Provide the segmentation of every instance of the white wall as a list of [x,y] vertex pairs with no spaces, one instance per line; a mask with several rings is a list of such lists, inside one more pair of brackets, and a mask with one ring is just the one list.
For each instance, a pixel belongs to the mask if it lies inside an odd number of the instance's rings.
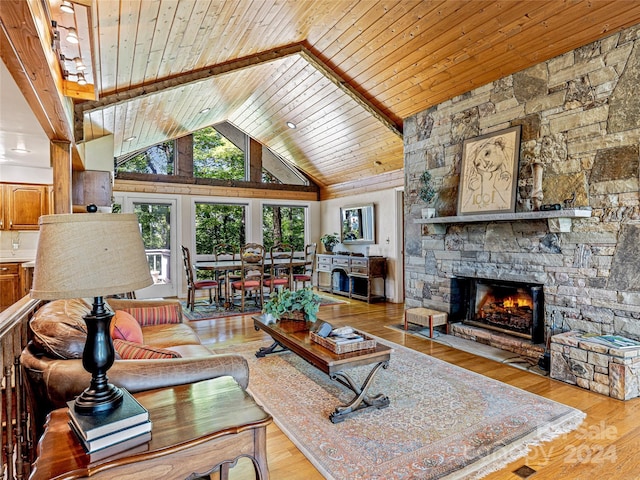
[[403,264],[402,251],[403,240],[402,229],[398,227],[398,222],[402,220],[402,214],[401,195],[398,189],[393,188],[386,190],[322,201],[320,205],[321,220],[320,225],[320,233],[316,240],[319,246],[319,251],[323,251],[319,238],[321,234],[340,232],[341,223],[340,218],[340,208],[348,206],[360,205],[373,203],[375,207],[375,222],[376,232],[374,244],[353,246],[340,244],[333,250],[345,251],[384,256],[387,260],[386,296],[389,302],[400,303],[404,301],[404,293],[402,289]]

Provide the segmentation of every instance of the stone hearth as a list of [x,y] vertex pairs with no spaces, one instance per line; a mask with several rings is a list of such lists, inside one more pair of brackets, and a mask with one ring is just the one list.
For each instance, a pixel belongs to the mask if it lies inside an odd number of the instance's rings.
[[451,332],[453,335],[497,348],[515,353],[526,358],[531,359],[532,364],[536,364],[544,352],[544,346],[540,344],[535,344],[528,340],[503,333],[491,331],[486,329],[470,325],[466,325],[461,323],[455,323],[450,326]]

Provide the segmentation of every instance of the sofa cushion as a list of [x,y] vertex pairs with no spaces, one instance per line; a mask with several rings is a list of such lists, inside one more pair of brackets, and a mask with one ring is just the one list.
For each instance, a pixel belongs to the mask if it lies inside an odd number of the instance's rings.
[[113,342],[114,348],[120,359],[128,360],[135,359],[156,359],[177,358],[181,358],[181,355],[177,352],[166,349],[144,345],[120,339],[114,339]]
[[118,309],[115,313],[110,326],[112,338],[130,341],[136,343],[143,344],[143,333],[140,325],[134,317],[127,312]]
[[168,348],[179,345],[200,345],[201,341],[197,334],[187,324],[160,325],[143,327],[143,332],[145,344],[157,347]]
[[138,322],[142,326],[169,324],[176,324],[181,322],[180,304],[176,302],[175,304],[151,307],[133,308],[122,309],[126,312],[132,315]]
[[33,344],[42,351],[55,358],[67,359],[82,358],[87,331],[83,316],[91,312],[91,306],[82,299],[63,299],[50,302],[41,307],[30,321],[30,326],[33,332]]

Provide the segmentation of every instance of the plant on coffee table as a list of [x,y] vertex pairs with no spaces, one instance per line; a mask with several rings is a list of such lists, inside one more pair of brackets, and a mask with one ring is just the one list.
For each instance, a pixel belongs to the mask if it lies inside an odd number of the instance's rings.
[[272,315],[275,319],[290,318],[300,315],[306,320],[312,322],[316,322],[321,299],[311,288],[305,288],[294,291],[285,288],[280,290],[276,295],[266,302],[263,308],[263,313]]

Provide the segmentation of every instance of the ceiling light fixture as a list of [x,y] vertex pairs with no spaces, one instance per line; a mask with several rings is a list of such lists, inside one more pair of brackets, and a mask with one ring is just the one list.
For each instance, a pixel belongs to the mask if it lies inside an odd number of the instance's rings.
[[85,78],[84,73],[81,72],[77,74],[77,82],[78,84],[83,86],[87,84],[87,82]]
[[134,140],[138,137],[134,136],[131,136],[126,138],[125,137],[124,141],[127,142]]
[[208,107],[206,108],[205,108],[199,111],[200,115],[201,114],[207,113],[212,109]]
[[82,58],[78,57],[77,57],[73,59],[75,63],[76,67],[76,70],[81,71],[86,70],[87,67],[86,66],[83,62]]
[[285,123],[287,124],[286,125],[291,129],[295,129],[297,128],[296,124],[292,123],[294,122],[289,121]]
[[[57,23],[57,27],[63,28],[67,30],[67,34],[66,39],[69,43],[76,44],[80,43],[79,42],[79,38],[77,32],[77,30],[73,27],[68,27],[58,24]],[[56,25],[54,25],[55,29]]]
[[11,151],[22,154],[30,153],[31,151],[25,148],[12,148]]
[[73,14],[75,13],[74,7],[72,3],[68,0],[62,0],[61,7],[60,5],[60,10],[66,13]]

